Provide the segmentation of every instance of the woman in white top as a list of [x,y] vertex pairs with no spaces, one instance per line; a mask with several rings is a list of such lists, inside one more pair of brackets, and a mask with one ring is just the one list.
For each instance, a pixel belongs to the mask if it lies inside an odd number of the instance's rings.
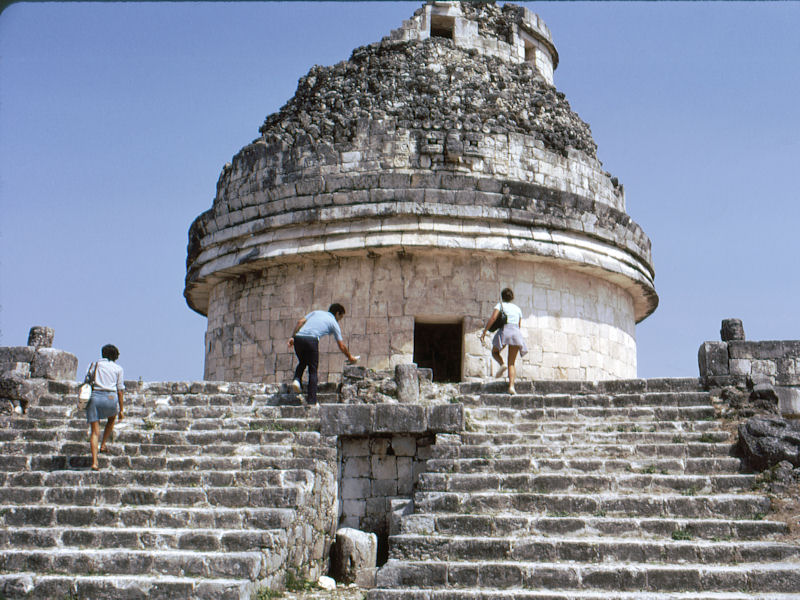
[[[515,362],[518,354],[523,357],[529,351],[520,329],[522,314],[521,309],[510,301],[514,298],[513,291],[509,288],[504,288],[501,293],[501,302],[496,305],[480,337],[482,343],[488,330],[499,316],[501,310],[507,315],[507,323],[497,331],[492,341],[492,358],[499,363],[500,367],[496,374],[499,379],[508,368],[509,386],[508,390],[510,394],[515,394],[515,383],[516,371]],[[501,350],[508,345],[508,367],[504,364]]]
[[86,376],[85,381],[92,384],[92,394],[86,408],[87,414],[87,421],[90,426],[90,446],[93,470],[99,470],[98,460],[99,422],[102,418],[107,420],[99,448],[99,452],[105,452],[107,442],[111,437],[116,419],[122,420],[124,416],[123,410],[124,392],[123,368],[115,363],[119,355],[119,351],[114,345],[108,344],[102,347],[101,353],[103,358],[90,366]]

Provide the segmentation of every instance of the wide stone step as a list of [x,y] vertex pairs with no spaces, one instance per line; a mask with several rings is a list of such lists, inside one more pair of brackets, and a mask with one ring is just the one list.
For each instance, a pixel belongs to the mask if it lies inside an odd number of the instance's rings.
[[688,536],[692,539],[731,540],[765,540],[789,534],[789,527],[785,522],[744,519],[680,519],[664,517],[653,518],[584,516],[570,516],[557,514],[545,516],[514,514],[499,514],[483,515],[448,513],[442,514],[413,514],[402,518],[401,532],[407,534],[431,534],[483,536],[545,536],[560,535],[592,537],[602,535],[648,539]]
[[717,564],[798,562],[800,558],[800,545],[786,543],[736,540],[732,542],[653,540],[636,540],[610,537],[581,538],[528,536],[482,537],[440,534],[435,536],[405,534],[392,536],[390,540],[390,557],[404,560],[421,561],[433,557],[450,561],[516,561],[602,563],[609,562],[638,563],[684,563]]
[[0,488],[0,504],[32,505],[45,503],[50,504],[89,506],[209,506],[240,507],[266,507],[287,508],[301,505],[305,500],[305,492],[297,487],[261,487],[213,488],[175,487],[164,489],[132,486],[123,488],[95,487],[80,486],[51,488],[43,487],[8,487]]
[[371,589],[366,596],[366,600],[800,600],[800,594],[771,593],[767,594],[738,592],[700,592],[696,591],[663,593],[638,591],[632,592],[577,590],[554,591],[550,590],[541,591],[517,589],[496,589],[483,588],[479,589],[424,589],[420,590],[404,589]]
[[[87,447],[88,440],[86,428],[58,432],[50,431],[51,436],[37,436],[16,435],[13,439],[0,442],[0,454],[70,453],[74,448]],[[122,454],[131,449],[126,446],[137,445],[149,445],[194,446],[199,445],[196,439],[189,441],[190,434],[172,431],[153,431],[137,430],[125,427],[116,430],[109,444],[109,452]],[[328,441],[317,432],[307,431],[302,432],[251,430],[244,429],[240,438],[239,444],[247,445],[296,444],[303,446],[315,446],[324,444]],[[228,435],[221,430],[214,430],[219,432],[220,436],[215,436],[213,431],[203,432],[206,439],[214,441],[214,446],[227,441]],[[31,439],[34,437],[41,437],[46,439]]]
[[166,551],[117,549],[105,550],[71,549],[21,550],[5,549],[0,551],[0,572],[9,573],[34,571],[38,573],[58,574],[99,573],[106,575],[164,575],[178,577],[218,578],[256,580],[261,572],[263,559],[261,552],[206,552],[170,550]]
[[653,433],[660,432],[673,432],[671,433],[721,431],[719,423],[713,420],[697,421],[637,421],[623,420],[617,421],[601,419],[591,420],[566,420],[562,421],[548,420],[507,421],[499,420],[480,420],[472,419],[469,423],[473,430],[487,431],[498,434],[507,433],[544,432],[554,433],[559,432],[640,432],[644,431]]
[[143,486],[148,487],[200,487],[205,489],[220,487],[262,487],[272,486],[287,487],[296,486],[307,487],[313,485],[314,474],[306,470],[295,470],[281,471],[269,469],[265,470],[240,470],[220,471],[216,470],[194,471],[175,470],[169,471],[140,471],[124,470],[88,471],[22,472],[12,472],[0,473],[0,485],[7,487],[40,487],[51,488],[76,486],[117,487]]
[[666,474],[673,473],[698,474],[735,473],[741,468],[741,461],[737,458],[728,457],[720,458],[630,458],[626,459],[608,458],[534,458],[530,456],[505,458],[482,458],[428,459],[427,470],[434,473],[497,473],[501,474],[518,473],[542,473],[559,472],[576,474],[633,472],[649,474],[656,473]]
[[249,580],[237,579],[200,579],[188,577],[171,577],[154,574],[150,576],[57,575],[45,574],[28,571],[12,574],[0,574],[0,591],[9,600],[25,599],[30,600],[104,599],[135,600],[171,599],[214,600],[251,600],[253,585]]
[[[730,433],[724,431],[698,432],[672,432],[628,431],[620,432],[615,430],[610,432],[606,431],[546,432],[522,432],[512,431],[509,439],[514,439],[519,443],[527,445],[538,444],[561,445],[576,444],[580,445],[599,444],[665,444],[669,443],[682,444],[687,442],[704,443],[731,443],[734,439]],[[488,438],[494,437],[507,432],[489,432]],[[468,443],[471,439],[468,434],[465,439]],[[477,431],[478,434],[486,432]]]
[[609,516],[616,517],[634,515],[639,518],[664,517],[691,518],[762,519],[770,510],[771,502],[768,497],[752,494],[721,494],[711,495],[685,494],[667,494],[563,493],[554,494],[517,492],[499,493],[417,492],[414,499],[415,507],[418,512],[433,513],[439,512],[469,514],[512,512],[534,515],[597,516]]
[[715,412],[712,406],[693,406],[680,407],[666,406],[651,407],[643,406],[635,406],[619,408],[589,407],[520,409],[486,408],[467,408],[464,414],[476,424],[484,422],[496,426],[502,423],[515,426],[538,424],[543,421],[568,422],[578,425],[584,422],[592,424],[601,423],[611,423],[616,427],[619,422],[633,422],[636,426],[643,422],[688,421],[710,421],[715,419]]
[[513,395],[508,394],[505,389],[497,393],[465,394],[458,396],[458,400],[468,408],[475,407],[493,407],[523,410],[536,409],[579,408],[618,409],[627,407],[638,408],[667,408],[701,406],[711,407],[710,393],[704,391],[690,392],[639,393],[612,395],[598,394],[580,395],[558,394],[546,395],[522,392],[517,385],[517,394]]
[[718,443],[695,442],[687,443],[681,435],[674,436],[674,440],[666,443],[572,444],[558,445],[537,443],[532,444],[524,437],[516,435],[501,435],[461,433],[462,444],[440,445],[432,447],[432,454],[438,458],[486,458],[491,456],[500,457],[540,457],[583,458],[587,457],[600,458],[627,458],[638,459],[643,458],[726,457],[731,454],[732,448],[730,441]]
[[[612,394],[617,395],[635,393],[663,393],[686,392],[703,392],[702,382],[697,378],[654,378],[652,379],[641,379],[590,381],[540,381],[518,380],[516,387],[518,392],[546,394],[567,394],[578,396],[597,394]],[[462,393],[481,394],[505,392],[508,384],[502,380],[487,382],[472,382],[459,384],[459,389]]]
[[[123,422],[119,427],[115,427],[113,442],[125,444],[166,444],[174,446],[183,445],[207,445],[223,443],[230,444],[284,443],[296,437],[305,444],[318,442],[321,438],[320,433],[313,431],[297,431],[269,429],[262,425],[257,424],[250,427],[228,429],[224,428],[207,431],[162,431],[156,423],[152,428],[139,428]],[[3,445],[13,441],[51,441],[55,440],[87,442],[87,427],[85,423],[81,426],[61,429],[40,429],[28,432],[19,431],[9,439],[2,440]]]
[[222,552],[242,552],[260,550],[280,551],[287,542],[285,531],[281,529],[269,530],[162,528],[85,527],[20,527],[11,529],[0,529],[0,549],[40,549],[55,548],[98,549],[161,550],[188,550]]
[[45,504],[33,506],[0,505],[0,523],[5,527],[115,527],[124,528],[137,527],[159,529],[165,528],[266,530],[285,529],[295,521],[296,513],[293,508],[255,507],[237,508],[216,507],[142,506],[78,506]]
[[[223,455],[223,447],[210,447],[206,453],[201,447],[190,447],[191,453],[181,452],[167,446],[146,446],[138,449],[144,454],[140,456],[125,454],[101,453],[98,460],[102,471],[108,468],[116,469],[153,470],[163,469],[176,470],[251,470],[274,469],[284,470],[299,469],[315,469],[321,454],[331,461],[336,449],[313,449],[302,447],[268,446],[251,446],[234,448]],[[68,454],[53,456],[6,456],[19,467],[7,470],[49,471],[77,469],[87,470],[91,465],[91,460],[88,454],[88,445],[84,444],[81,448],[75,448]],[[131,453],[135,453],[135,448],[131,448]],[[0,470],[4,466],[0,460]],[[293,456],[295,454],[307,456]]]
[[[219,417],[203,417],[194,419],[185,417],[175,418],[152,413],[141,416],[133,416],[126,411],[125,419],[117,425],[124,428],[147,432],[155,430],[160,431],[174,431],[179,432],[235,429],[259,431],[300,432],[318,432],[320,423],[318,418],[286,418],[255,417],[250,414]],[[38,418],[30,417],[34,422],[28,421],[29,428],[59,430],[67,430],[84,433],[88,426],[84,417],[59,419],[42,417]],[[35,423],[35,427],[29,426]]]
[[472,562],[446,561],[401,561],[391,558],[377,573],[377,588],[466,588],[513,589],[592,590],[666,592],[713,591],[770,593],[800,593],[800,570],[797,563],[752,564],[748,563],[727,566],[690,563],[675,565],[612,562],[603,564],[489,561]]
[[749,491],[755,481],[755,475],[742,474],[728,475],[678,475],[611,473],[577,474],[550,473],[544,474],[514,473],[509,474],[493,473],[424,473],[419,476],[417,489],[421,491],[476,492],[496,491],[500,493],[522,491],[529,491],[541,493],[566,492],[584,493],[588,492],[685,493],[698,494],[711,494]]

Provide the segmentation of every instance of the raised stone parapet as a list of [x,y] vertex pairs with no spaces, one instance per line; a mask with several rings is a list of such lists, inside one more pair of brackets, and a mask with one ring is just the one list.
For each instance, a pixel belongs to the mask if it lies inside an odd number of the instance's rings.
[[800,340],[766,341],[746,341],[741,321],[737,319],[727,319],[722,322],[721,334],[723,341],[719,342],[711,341],[703,343],[698,352],[698,362],[701,377],[708,387],[736,386],[753,390],[760,385],[772,386],[778,398],[780,412],[785,416],[792,418],[800,418]]

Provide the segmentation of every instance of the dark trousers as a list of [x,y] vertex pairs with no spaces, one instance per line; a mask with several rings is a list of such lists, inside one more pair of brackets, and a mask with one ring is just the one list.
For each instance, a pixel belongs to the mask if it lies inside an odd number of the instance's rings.
[[319,355],[319,339],[312,337],[294,336],[294,349],[299,362],[293,378],[302,383],[302,376],[307,366],[308,369],[307,403],[313,404],[317,402],[318,373]]

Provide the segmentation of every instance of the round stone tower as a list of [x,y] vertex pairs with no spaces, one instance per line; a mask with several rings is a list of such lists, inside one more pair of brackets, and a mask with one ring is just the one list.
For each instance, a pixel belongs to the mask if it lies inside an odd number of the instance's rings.
[[[349,347],[370,368],[383,369],[410,362],[432,368],[436,380],[453,381],[492,376],[491,359],[477,337],[504,287],[512,288],[524,315],[523,327],[531,352],[518,362],[519,378],[590,380],[636,377],[635,325],[657,308],[649,239],[626,213],[623,187],[601,167],[590,131],[552,84],[558,56],[545,23],[527,9],[510,5],[434,2],[425,5],[382,41],[354,50],[350,59],[330,67],[314,67],[299,83],[295,96],[261,125],[259,138],[243,148],[221,172],[213,207],[194,220],[189,232],[185,296],[190,307],[207,317],[205,379],[274,382],[290,379],[294,357],[286,342],[298,317],[338,301],[348,310],[342,327]],[[334,343],[321,344],[320,379],[337,379],[344,360]]]

